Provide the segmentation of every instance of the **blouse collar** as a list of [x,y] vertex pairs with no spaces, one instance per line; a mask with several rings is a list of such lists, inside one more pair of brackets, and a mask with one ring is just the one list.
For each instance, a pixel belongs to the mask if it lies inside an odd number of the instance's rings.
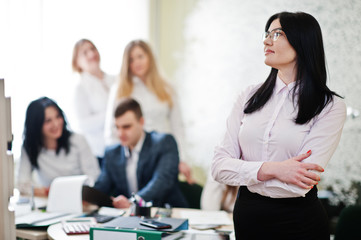
[[275,93],[277,94],[283,90],[283,89],[287,89],[288,93],[289,92],[294,88],[296,83],[295,81],[290,83],[287,86],[279,77],[278,75],[276,79]]

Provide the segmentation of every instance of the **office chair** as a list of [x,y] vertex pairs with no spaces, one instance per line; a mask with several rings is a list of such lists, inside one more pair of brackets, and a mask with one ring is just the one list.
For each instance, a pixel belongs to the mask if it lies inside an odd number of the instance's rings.
[[179,184],[181,191],[186,199],[188,203],[188,206],[189,208],[200,209],[200,205],[201,195],[203,188],[201,185],[195,183],[193,184],[188,184],[187,182],[181,181],[180,180]]
[[356,205],[352,206],[349,206],[343,209],[340,214],[336,227],[335,236],[334,240],[360,240],[361,238],[361,205]]

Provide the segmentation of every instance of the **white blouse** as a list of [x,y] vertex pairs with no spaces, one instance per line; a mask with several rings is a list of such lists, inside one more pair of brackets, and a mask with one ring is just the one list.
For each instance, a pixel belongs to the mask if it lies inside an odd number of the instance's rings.
[[[17,186],[22,193],[30,193],[32,185],[39,185],[43,187],[49,187],[53,179],[60,176],[81,175],[86,175],[89,177],[90,181],[94,183],[100,173],[98,161],[92,153],[87,142],[84,137],[73,132],[70,138],[70,149],[68,155],[63,148],[57,155],[55,150],[51,150],[42,148],[38,156],[38,168],[36,169],[32,167],[29,157],[24,148],[22,146],[21,156],[17,174]],[[37,175],[39,183],[36,183],[32,176],[34,170]]]
[[103,157],[105,148],[104,137],[104,126],[106,110],[106,106],[108,102],[109,92],[111,87],[115,81],[115,76],[111,76],[104,73],[104,78],[101,80],[88,73],[84,72],[80,74],[80,79],[75,89],[74,100],[74,113],[77,118],[77,131],[85,136],[91,148],[94,155],[99,157]]
[[[175,137],[178,144],[178,149],[180,153],[181,161],[184,157],[183,147],[184,145],[184,129],[179,106],[176,97],[173,95],[173,106],[169,107],[168,103],[160,101],[154,93],[150,91],[142,81],[138,77],[133,77],[133,91],[130,97],[136,100],[141,106],[141,107],[145,121],[144,128],[147,132],[154,131],[171,134]],[[112,88],[109,95],[109,101],[107,107],[105,130],[104,129],[106,145],[111,145],[119,142],[116,133],[114,114],[115,109],[120,100],[116,101],[116,94],[118,86],[115,84]]]
[[339,142],[346,117],[346,105],[339,97],[334,97],[332,102],[325,107],[320,114],[307,123],[302,125],[295,124],[294,120],[297,115],[298,109],[294,105],[292,99],[292,92],[295,82],[287,86],[278,76],[275,88],[270,100],[261,109],[248,115],[243,113],[245,104],[253,94],[260,86],[251,86],[238,96],[227,122],[227,128],[222,142],[216,147],[212,167],[212,176],[218,181],[229,185],[242,186],[247,186],[250,191],[269,197],[278,198],[305,196],[309,189],[303,189],[295,185],[286,183],[276,179],[261,182],[257,178],[257,174],[262,164],[269,161],[283,161],[311,150],[313,154],[302,162],[316,163],[325,168],[337,147]]

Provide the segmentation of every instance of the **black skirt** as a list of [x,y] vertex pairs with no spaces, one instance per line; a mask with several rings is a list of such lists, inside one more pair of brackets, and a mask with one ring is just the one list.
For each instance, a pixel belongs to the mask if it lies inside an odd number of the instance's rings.
[[317,196],[317,188],[315,187],[306,194],[306,197],[290,198],[272,198],[263,196],[256,193],[251,193],[246,187],[242,186],[239,190],[234,209],[233,216],[236,240],[263,240],[267,239],[288,240],[329,240],[330,238],[328,219],[327,215],[322,205]]

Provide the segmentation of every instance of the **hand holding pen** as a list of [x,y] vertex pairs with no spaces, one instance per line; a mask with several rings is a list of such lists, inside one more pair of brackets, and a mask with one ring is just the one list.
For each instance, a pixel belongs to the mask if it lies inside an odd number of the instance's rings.
[[134,193],[132,193],[132,197],[129,200],[133,203],[131,211],[131,215],[133,216],[133,215],[145,217],[151,217],[151,212],[152,202],[147,202],[142,198],[138,195]]
[[152,206],[152,202],[147,202],[142,198],[138,195],[134,193],[132,193],[132,197],[130,199],[131,202],[136,205],[140,207],[150,207]]

